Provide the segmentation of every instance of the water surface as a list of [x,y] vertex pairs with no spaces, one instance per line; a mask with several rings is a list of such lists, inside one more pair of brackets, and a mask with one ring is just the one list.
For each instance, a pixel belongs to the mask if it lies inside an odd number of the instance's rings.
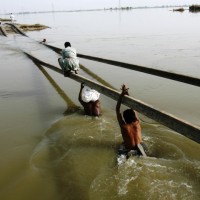
[[[182,199],[187,200],[200,198],[200,167],[199,144],[194,142],[163,126],[141,115],[140,116],[143,133],[143,138],[149,148],[149,158],[139,158],[133,157],[126,161],[121,158],[117,158],[116,150],[122,140],[116,119],[115,110],[116,102],[103,95],[100,97],[103,110],[103,115],[99,118],[91,118],[84,115],[77,98],[80,87],[79,84],[48,69],[40,69],[21,52],[28,52],[46,62],[58,66],[57,59],[59,55],[36,42],[46,38],[48,44],[62,48],[65,41],[70,41],[79,53],[150,67],[192,76],[199,77],[200,67],[200,55],[199,38],[200,30],[198,26],[200,15],[186,11],[182,13],[173,12],[166,9],[146,9],[121,12],[117,11],[79,12],[20,15],[16,16],[18,23],[40,23],[52,27],[43,31],[26,33],[30,38],[12,35],[7,38],[1,37],[0,42],[1,47],[0,52],[1,61],[0,74],[0,150],[0,195],[2,199],[11,200],[42,199],[54,200],[67,199],[127,199]],[[130,89],[130,95],[160,109],[164,110],[199,126],[200,113],[199,108],[200,96],[199,88],[185,84],[96,62],[80,59],[82,64],[118,89],[124,82]],[[77,108],[74,112],[69,112],[69,98]],[[79,71],[81,75],[88,76],[85,72]]]

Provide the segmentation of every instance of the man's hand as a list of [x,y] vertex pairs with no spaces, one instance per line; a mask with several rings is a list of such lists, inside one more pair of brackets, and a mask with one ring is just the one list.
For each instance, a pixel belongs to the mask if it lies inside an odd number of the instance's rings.
[[83,81],[81,84],[81,88],[84,88],[85,84]]
[[123,84],[121,89],[122,91],[121,95],[122,93],[123,97],[125,95],[129,95],[128,90],[130,88],[125,88],[127,87]]

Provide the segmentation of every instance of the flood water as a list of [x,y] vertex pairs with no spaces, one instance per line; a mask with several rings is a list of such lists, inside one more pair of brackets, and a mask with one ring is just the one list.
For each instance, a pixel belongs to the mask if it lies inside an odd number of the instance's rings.
[[[31,24],[41,23],[51,28],[37,32],[27,32],[28,38],[17,35],[0,36],[0,55],[1,61],[0,72],[0,197],[4,200],[45,200],[103,200],[119,199],[130,200],[134,199],[149,200],[177,200],[200,200],[200,145],[165,127],[140,114],[143,135],[143,139],[149,149],[149,157],[145,158],[131,157],[126,161],[117,157],[116,150],[122,140],[115,113],[116,102],[101,94],[100,98],[103,114],[99,119],[85,116],[78,100],[78,95],[80,84],[46,68],[39,68],[23,54],[23,50],[42,60],[58,67],[57,59],[59,55],[37,42],[46,37],[48,44],[62,48],[65,41],[70,41],[79,53],[168,71],[200,78],[200,30],[199,25],[200,13],[191,13],[187,10],[182,13],[173,12],[168,9],[139,9],[128,11],[107,11],[71,12],[40,14],[16,15],[17,22]],[[119,90],[122,84],[126,84],[130,89],[130,95],[160,109],[170,113],[200,127],[200,114],[199,106],[200,98],[200,88],[178,82],[83,59],[79,62]],[[80,74],[90,78],[85,72],[80,70]],[[75,107],[74,111],[70,113],[70,104]],[[122,105],[122,111],[126,107]]]

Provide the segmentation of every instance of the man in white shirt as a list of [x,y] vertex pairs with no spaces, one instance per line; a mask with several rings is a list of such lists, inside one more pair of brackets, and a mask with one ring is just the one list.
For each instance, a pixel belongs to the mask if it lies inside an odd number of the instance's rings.
[[66,47],[62,50],[61,54],[62,56],[62,57],[58,59],[59,64],[63,71],[64,76],[69,76],[71,71],[74,71],[77,75],[77,73],[79,69],[79,61],[77,57],[77,54],[75,49],[70,46],[72,45],[68,42],[65,42],[64,46]]
[[14,21],[14,15],[11,13],[10,15],[11,23],[15,22]]
[[[81,86],[78,98],[79,100],[79,101],[83,107],[86,115],[98,117],[101,115],[101,107],[99,97],[100,95],[101,94],[96,91],[86,86],[85,85],[84,83],[81,83]],[[85,88],[87,87],[87,89]]]

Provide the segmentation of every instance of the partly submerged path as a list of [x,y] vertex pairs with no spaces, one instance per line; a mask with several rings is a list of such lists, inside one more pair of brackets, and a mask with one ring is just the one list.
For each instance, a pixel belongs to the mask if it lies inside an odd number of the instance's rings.
[[[125,96],[122,103],[127,106],[132,108],[136,110],[140,113],[156,121],[177,132],[189,138],[198,143],[200,143],[200,127],[196,126],[169,113],[162,111],[151,106],[139,100],[129,96]],[[148,68],[130,64],[95,57],[78,54],[79,57],[109,64],[125,68],[142,72],[161,77],[170,79],[189,84],[194,85],[200,87],[200,79],[193,77],[182,75],[172,73],[164,71]],[[101,84],[90,80],[80,75],[72,74],[68,77],[79,82],[85,82],[89,86],[97,90],[103,94],[115,100],[118,100],[120,93],[112,88],[109,84],[105,82]],[[48,63],[46,63],[40,60],[25,52],[24,53],[36,63],[49,68],[61,74],[62,74],[62,70]],[[61,49],[49,45],[45,45],[60,54]],[[104,80],[99,77],[100,82]],[[95,75],[93,72],[91,75]],[[19,31],[18,33],[22,34]],[[27,35],[21,34],[25,36]],[[96,75],[96,79],[98,78]]]
[[[194,125],[171,114],[164,111],[162,111],[151,106],[135,98],[129,96],[125,96],[122,102],[123,104],[136,110],[140,113],[156,121],[177,132],[199,143],[200,143],[200,127]],[[120,94],[121,93],[116,90],[115,90],[86,78],[80,75],[75,74],[71,73],[69,78],[70,78],[79,82],[85,82],[85,84],[97,90],[103,94],[115,100],[118,100]],[[46,63],[38,59],[27,53],[24,53],[35,62],[36,62],[44,66],[61,74],[63,74],[61,69],[58,68],[48,63]]]

